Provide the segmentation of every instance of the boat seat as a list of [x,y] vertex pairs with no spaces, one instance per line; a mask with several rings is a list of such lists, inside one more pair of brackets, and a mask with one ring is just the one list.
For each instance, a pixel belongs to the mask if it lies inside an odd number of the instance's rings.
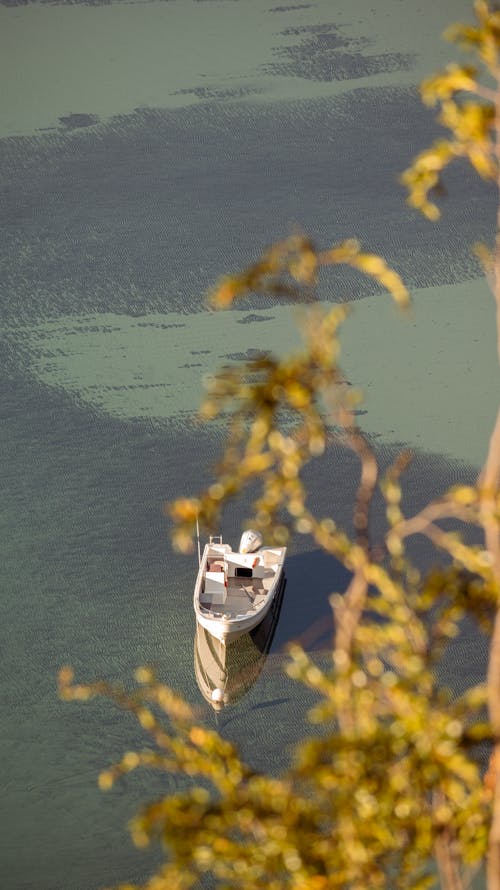
[[204,600],[213,604],[222,604],[226,601],[227,590],[225,584],[225,577],[223,571],[207,571],[205,575],[204,591],[203,598]]

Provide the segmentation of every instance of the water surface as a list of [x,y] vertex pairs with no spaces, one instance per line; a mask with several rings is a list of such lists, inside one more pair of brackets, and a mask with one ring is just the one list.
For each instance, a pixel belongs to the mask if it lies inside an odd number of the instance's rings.
[[[291,316],[284,307],[256,298],[225,314],[207,313],[203,295],[220,273],[241,268],[272,241],[301,225],[323,246],[353,234],[394,264],[414,290],[415,314],[404,320],[371,284],[343,271],[322,281],[320,298],[355,302],[346,326],[343,359],[350,380],[367,393],[361,421],[386,465],[404,444],[417,449],[405,492],[405,508],[416,509],[452,482],[473,480],[483,460],[498,384],[493,341],[493,306],[469,245],[492,237],[495,203],[485,187],[462,169],[451,172],[442,221],[434,227],[409,211],[395,179],[414,153],[438,134],[431,114],[420,105],[415,86],[420,78],[452,55],[438,34],[449,21],[467,16],[469,3],[385,0],[370,10],[362,0],[281,4],[260,0],[167,0],[163,2],[21,3],[0,2],[2,224],[0,237],[2,394],[0,402],[2,465],[2,769],[3,884],[11,890],[89,890],[121,880],[145,878],[151,859],[131,848],[124,828],[138,802],[158,792],[154,777],[137,776],[105,796],[96,789],[98,770],[143,740],[131,719],[98,702],[85,706],[61,704],[55,694],[55,671],[70,661],[81,679],[130,677],[137,663],[150,662],[212,722],[215,718],[196,685],[193,667],[192,561],[172,554],[162,503],[203,484],[221,447],[221,430],[199,428],[194,419],[200,377],[259,348],[286,348],[294,339]],[[287,588],[271,652],[253,687],[219,719],[222,732],[238,741],[250,763],[276,772],[283,768],[305,724],[309,695],[283,675],[283,647],[297,637],[325,664],[331,627],[327,594],[345,588],[345,572],[301,539],[291,547]],[[348,526],[357,468],[353,458],[335,448],[308,475],[314,504]],[[446,668],[450,683],[480,678],[486,653],[467,627]],[[221,531],[235,543],[248,504],[233,506]]]

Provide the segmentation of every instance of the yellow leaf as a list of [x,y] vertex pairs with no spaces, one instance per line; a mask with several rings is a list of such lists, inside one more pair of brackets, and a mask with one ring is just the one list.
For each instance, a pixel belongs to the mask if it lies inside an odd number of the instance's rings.
[[450,493],[454,501],[459,504],[468,505],[475,503],[478,498],[478,492],[473,486],[456,486],[451,489]]
[[468,150],[468,156],[471,163],[478,173],[483,179],[494,179],[496,176],[496,167],[494,163],[487,153],[477,146],[472,145]]
[[98,785],[100,789],[104,791],[112,788],[113,784],[113,776],[111,772],[107,771],[100,772],[98,779]]
[[175,521],[182,522],[191,522],[196,520],[199,512],[199,501],[195,499],[183,498],[179,498],[170,505],[170,512]]

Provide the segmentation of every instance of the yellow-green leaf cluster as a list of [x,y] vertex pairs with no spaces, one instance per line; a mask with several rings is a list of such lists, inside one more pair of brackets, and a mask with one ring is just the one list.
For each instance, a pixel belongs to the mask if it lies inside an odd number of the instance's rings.
[[386,264],[381,257],[363,252],[357,239],[348,239],[320,252],[308,236],[294,235],[274,245],[255,263],[239,274],[222,278],[210,294],[210,303],[214,308],[223,309],[231,306],[234,301],[251,293],[264,293],[294,301],[307,302],[313,298],[320,271],[323,267],[347,264],[372,278],[391,294],[399,306],[408,306],[409,294],[400,276]]
[[[283,513],[287,513],[294,528],[302,533],[312,531],[311,520],[306,509],[306,496],[300,473],[309,460],[323,454],[336,429],[354,427],[353,413],[360,401],[360,395],[346,383],[339,365],[339,330],[349,311],[346,304],[326,308],[312,302],[303,314],[302,327],[304,346],[301,351],[281,358],[263,354],[239,366],[222,369],[207,385],[207,394],[200,414],[204,420],[225,419],[229,428],[228,442],[222,460],[216,468],[217,480],[196,498],[178,498],[167,510],[175,523],[174,544],[182,553],[192,549],[196,522],[213,531],[219,526],[222,506],[228,499],[236,496],[255,479],[259,481],[263,492],[254,502],[255,524],[278,542],[285,543],[289,532]],[[323,252],[317,251],[311,240],[303,236],[294,236],[269,248],[259,261],[237,276],[223,279],[211,295],[214,307],[223,308],[251,291],[285,295],[295,300],[309,301],[320,270],[324,266],[348,265],[373,279],[390,293],[400,308],[409,305],[409,295],[399,275],[378,256],[362,251],[358,240],[348,239]]]
[[475,52],[486,67],[493,73],[498,65],[498,56],[500,45],[500,10],[494,6],[490,8],[488,0],[475,0],[474,7],[477,25],[456,24],[449,27],[445,33],[446,38],[460,45],[463,49]]
[[[438,140],[429,148],[421,152],[400,178],[408,190],[408,203],[433,221],[440,217],[439,206],[429,197],[442,189],[441,177],[444,170],[454,159],[461,158],[467,160],[483,179],[492,180],[498,176],[496,136],[496,103],[494,90],[478,81],[478,68],[450,63],[446,69],[423,82],[421,86],[422,100],[429,106],[440,106],[439,122],[451,132],[451,138]],[[490,10],[485,0],[477,0],[474,5],[477,26],[457,25],[447,31],[446,36],[478,56],[478,61],[498,81],[498,52],[500,45],[500,13],[496,10]],[[476,98],[463,98],[468,94]]]

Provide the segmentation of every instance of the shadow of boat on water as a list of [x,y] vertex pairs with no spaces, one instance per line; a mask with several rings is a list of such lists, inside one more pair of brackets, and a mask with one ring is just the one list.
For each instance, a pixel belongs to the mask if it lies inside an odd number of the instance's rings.
[[319,549],[315,549],[311,551],[287,556],[286,564],[287,576],[286,608],[283,612],[274,640],[273,650],[285,650],[288,643],[296,641],[308,651],[329,650],[331,646],[333,633],[333,617],[330,599],[332,593],[344,593],[352,577],[348,570],[334,557]]
[[272,644],[280,615],[287,581],[284,575],[279,589],[268,612],[260,623],[248,633],[224,645],[197,622],[194,643],[194,665],[195,677],[200,691],[204,698],[216,712],[239,701],[255,683],[263,668]]

